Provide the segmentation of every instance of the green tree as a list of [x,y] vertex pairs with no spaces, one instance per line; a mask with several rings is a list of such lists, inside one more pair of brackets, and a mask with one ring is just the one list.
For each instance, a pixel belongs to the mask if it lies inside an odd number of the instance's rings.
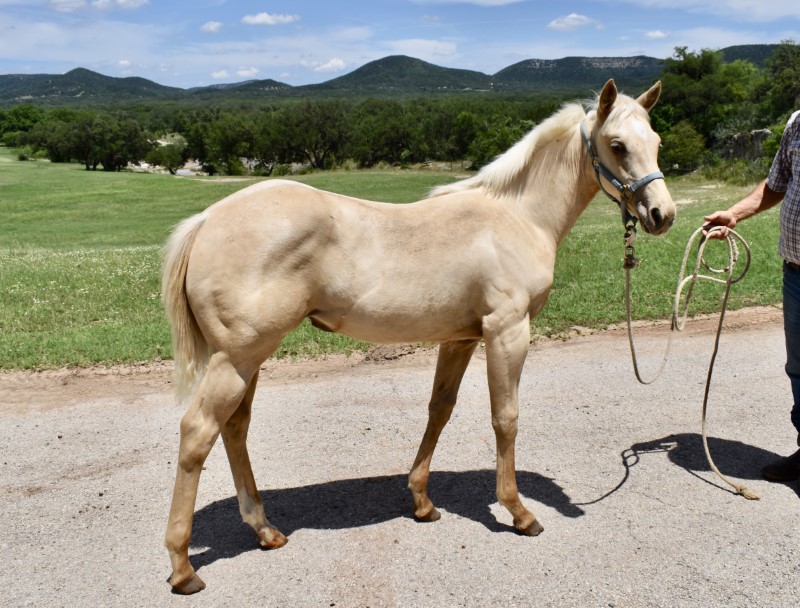
[[373,99],[362,103],[353,113],[350,142],[347,151],[361,166],[370,167],[382,162],[396,164],[410,160],[415,149],[418,132],[415,123],[415,116],[411,115],[407,106],[399,101]]
[[697,132],[693,125],[687,120],[683,120],[676,125],[668,132],[662,136],[662,145],[659,156],[659,164],[665,172],[680,173],[686,173],[698,169],[707,154],[705,141],[701,134]]
[[44,111],[30,103],[23,103],[9,110],[0,113],[0,135],[11,132],[28,132],[40,121],[44,118]]
[[718,75],[723,62],[721,53],[705,49],[697,53],[689,52],[686,47],[676,47],[674,56],[666,61],[662,76],[663,90],[659,103],[652,112],[654,126],[661,132],[687,119],[702,136],[709,139],[714,128],[720,121],[719,107],[725,102],[724,92],[718,88]]
[[307,101],[287,111],[287,135],[290,139],[295,158],[303,160],[316,169],[332,168],[342,155],[348,135],[347,106],[342,101]]
[[[763,86],[763,74],[751,62],[739,60],[728,63],[724,61],[721,53],[705,49],[697,53],[687,51],[686,47],[677,47],[673,58],[667,60],[662,78],[664,86],[661,100],[651,114],[653,125],[658,132],[670,134],[671,138],[662,155],[667,166],[677,165],[683,170],[692,170],[709,153],[697,149],[701,141],[719,156],[727,156],[735,147],[735,143],[755,129],[768,125],[771,119],[759,109],[758,92]],[[678,141],[681,134],[690,138],[684,142]]]
[[145,160],[152,165],[160,166],[166,169],[169,173],[174,175],[179,168],[185,163],[186,159],[184,156],[186,146],[184,142],[168,143],[162,145],[155,145],[145,156]]
[[472,161],[474,168],[479,168],[489,163],[496,157],[506,151],[518,141],[533,127],[533,123],[526,121],[514,120],[504,116],[492,116],[478,127],[475,137],[469,147],[469,157]]
[[208,137],[206,141],[207,151],[207,164],[212,165],[217,171],[230,175],[241,175],[246,173],[246,169],[243,159],[251,158],[254,139],[255,126],[244,114],[231,112],[224,112],[209,126]]
[[46,119],[38,123],[28,134],[24,141],[35,150],[44,150],[49,160],[55,163],[64,163],[73,161],[73,149],[74,127],[69,121],[54,119]]
[[101,149],[101,160],[104,171],[119,171],[130,163],[137,163],[145,158],[152,146],[137,121],[127,116],[119,116],[115,117],[108,117],[107,130],[100,135],[104,145]]
[[766,74],[768,107],[774,119],[800,107],[800,46],[791,40],[785,40],[767,61],[765,70]]
[[256,120],[252,152],[252,159],[255,164],[255,170],[265,175],[271,175],[278,164],[291,162],[291,147],[288,142],[288,137],[285,113],[274,109],[262,113]]

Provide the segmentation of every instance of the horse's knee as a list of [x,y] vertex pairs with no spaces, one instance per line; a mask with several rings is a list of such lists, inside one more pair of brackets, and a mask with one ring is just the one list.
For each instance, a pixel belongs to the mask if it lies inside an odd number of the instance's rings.
[[500,414],[492,416],[492,426],[497,436],[507,439],[515,439],[518,429],[518,415],[514,414]]

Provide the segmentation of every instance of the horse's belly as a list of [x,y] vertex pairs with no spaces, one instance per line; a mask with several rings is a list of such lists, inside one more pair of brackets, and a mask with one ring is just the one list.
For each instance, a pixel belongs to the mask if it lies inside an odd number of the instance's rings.
[[378,311],[355,307],[345,312],[332,312],[314,311],[308,316],[314,326],[325,331],[336,332],[365,342],[382,344],[427,342],[434,343],[457,340],[476,339],[481,338],[481,320],[478,316],[450,311],[414,311],[391,308]]

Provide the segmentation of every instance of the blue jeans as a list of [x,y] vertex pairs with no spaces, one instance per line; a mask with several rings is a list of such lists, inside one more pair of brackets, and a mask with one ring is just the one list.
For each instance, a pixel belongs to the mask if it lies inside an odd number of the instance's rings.
[[783,263],[783,291],[784,325],[787,359],[785,370],[790,380],[794,403],[791,413],[791,420],[800,435],[800,270]]

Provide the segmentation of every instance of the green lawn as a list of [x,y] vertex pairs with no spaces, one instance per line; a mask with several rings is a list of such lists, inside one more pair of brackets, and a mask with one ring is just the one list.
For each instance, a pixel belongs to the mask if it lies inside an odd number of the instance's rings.
[[[0,369],[38,368],[68,365],[110,364],[172,357],[169,334],[160,303],[160,248],[174,223],[257,180],[251,179],[216,179],[147,174],[87,172],[80,165],[62,165],[41,161],[18,162],[9,150],[0,150]],[[560,335],[574,326],[600,327],[623,320],[622,230],[615,205],[599,195],[580,220],[560,250],[553,293],[545,310],[532,324],[535,334]],[[701,181],[690,177],[667,182],[676,201],[680,203],[678,221],[665,238],[638,237],[636,246],[643,265],[634,274],[636,318],[667,318],[686,239],[702,221],[702,215],[738,200],[748,189]],[[454,172],[399,170],[315,173],[296,179],[322,188],[364,198],[400,203],[421,199],[431,187],[459,178]],[[741,225],[740,231],[753,247],[753,268],[745,281],[734,287],[730,307],[777,303],[780,299],[780,261],[777,255],[777,210],[772,210]],[[361,343],[303,326],[287,338],[278,356],[307,356],[365,348]],[[717,311],[721,289],[704,283],[693,300],[693,313]]]

